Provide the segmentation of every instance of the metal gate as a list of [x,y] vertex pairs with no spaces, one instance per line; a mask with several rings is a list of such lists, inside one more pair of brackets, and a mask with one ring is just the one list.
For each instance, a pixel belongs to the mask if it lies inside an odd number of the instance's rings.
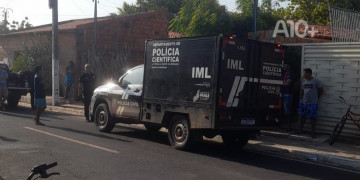
[[332,41],[335,42],[360,42],[360,12],[345,9],[334,7],[330,7],[330,20],[332,37]]
[[[347,110],[347,106],[339,103],[338,98],[340,96],[344,97],[350,104],[360,105],[360,43],[323,43],[321,44],[305,44],[301,46],[303,47],[302,54],[302,69],[307,68],[311,68],[313,71],[313,77],[318,78],[321,82],[325,91],[319,102],[319,108],[317,126],[317,132],[328,133],[332,132],[333,128]],[[348,121],[343,130],[342,135],[360,138],[360,132],[354,125],[352,121]],[[310,129],[310,125],[308,122],[305,127]],[[360,108],[354,111],[360,113]]]

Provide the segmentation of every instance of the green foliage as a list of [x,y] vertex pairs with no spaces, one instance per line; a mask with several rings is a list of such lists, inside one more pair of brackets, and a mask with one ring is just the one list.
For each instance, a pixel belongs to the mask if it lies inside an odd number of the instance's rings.
[[253,4],[254,0],[236,0],[237,8],[237,9],[241,11],[241,15],[245,17],[252,16],[253,10]]
[[225,6],[220,6],[217,0],[201,0],[203,1],[195,0],[185,0],[184,3],[176,17],[170,21],[169,29],[173,31],[180,32],[184,36],[193,36],[212,35],[216,35],[222,33],[227,33],[230,31],[231,23],[230,25],[231,20],[230,16],[227,12]]
[[279,0],[282,2],[288,2],[290,5],[285,8],[281,8],[278,10],[278,14],[286,19],[296,20],[296,21],[301,19],[306,21],[311,24],[325,24],[323,25],[329,24],[329,8],[328,10],[329,1],[331,6],[349,9],[353,10],[360,11],[360,0],[344,0],[340,1],[336,0]]
[[46,92],[51,92],[52,84],[51,86],[52,78],[52,50],[51,41],[48,37],[38,36],[31,43],[32,45],[28,47],[27,45],[22,52],[20,52],[14,62],[14,66],[12,67],[12,71],[14,72],[25,71],[29,71],[31,70],[33,65],[38,65],[42,66],[42,75],[44,86],[44,88],[48,91]]
[[26,18],[19,23],[18,21],[13,21],[11,25],[9,26],[13,29],[11,30],[22,30],[27,29],[33,26],[31,25],[33,24],[30,24],[28,17],[24,17]]
[[11,31],[22,30],[27,29],[32,27],[32,24],[30,24],[28,17],[26,17],[19,23],[18,21],[14,21],[10,24],[9,22],[4,20],[1,22],[0,23],[0,34],[7,33]]
[[8,29],[8,24],[10,24],[6,21],[2,21],[1,23],[0,21],[0,34],[6,33],[10,31],[9,27]]
[[[253,30],[253,4],[254,0],[236,0],[237,5],[237,9],[241,12],[239,13],[232,13],[231,17],[232,17],[233,26],[233,30],[234,34],[241,34],[254,31]],[[281,19],[281,17],[274,8],[278,6],[277,2],[274,6],[273,4],[273,0],[262,0],[262,3],[258,6],[257,13],[257,30],[267,30],[274,29],[277,20]]]
[[135,13],[146,12],[163,9],[167,9],[169,14],[169,19],[175,18],[174,17],[179,10],[181,6],[182,0],[145,0],[147,1],[141,0],[137,0],[135,4],[129,4],[125,2],[123,3],[123,7],[118,9],[120,15],[133,14]]

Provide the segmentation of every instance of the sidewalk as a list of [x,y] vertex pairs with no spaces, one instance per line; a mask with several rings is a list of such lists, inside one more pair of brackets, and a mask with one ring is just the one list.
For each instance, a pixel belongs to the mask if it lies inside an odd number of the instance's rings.
[[[280,129],[275,131],[262,131],[260,136],[258,136],[256,140],[250,140],[248,145],[245,146],[245,149],[262,153],[278,155],[283,157],[294,158],[300,160],[309,161],[322,164],[334,166],[357,171],[360,171],[360,140],[353,139],[353,140],[345,142],[340,139],[332,146],[328,145],[328,141],[329,135],[325,134],[321,134],[317,135],[317,139],[312,139],[307,133],[299,135],[294,133],[287,133]],[[48,106],[47,110],[55,112],[64,113],[83,116],[84,113],[82,104],[79,102],[71,104],[62,104],[59,106],[51,106],[51,98],[47,97]],[[30,96],[23,96],[18,106],[30,107]],[[217,135],[214,139],[208,140],[222,142],[221,137]]]

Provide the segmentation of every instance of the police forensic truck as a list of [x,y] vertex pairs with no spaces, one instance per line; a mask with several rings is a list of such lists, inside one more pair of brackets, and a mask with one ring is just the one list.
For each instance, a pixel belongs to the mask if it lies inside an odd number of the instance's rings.
[[148,131],[157,131],[162,127],[168,128],[168,137],[171,145],[177,149],[186,149],[196,140],[200,140],[204,136],[210,138],[221,135],[224,143],[230,146],[242,147],[247,144],[249,136],[262,130],[274,127],[281,110],[280,90],[282,85],[282,68],[284,52],[274,44],[219,36],[200,37],[156,40],[147,41],[145,47],[145,64],[133,68],[120,77],[118,83],[111,83],[98,87],[94,92],[90,107],[90,114],[99,130],[107,132],[111,131],[116,123],[144,124]]

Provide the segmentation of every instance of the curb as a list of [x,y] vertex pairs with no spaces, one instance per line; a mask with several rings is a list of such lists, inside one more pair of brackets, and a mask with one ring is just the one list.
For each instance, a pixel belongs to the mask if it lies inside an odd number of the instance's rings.
[[322,154],[317,152],[311,152],[296,150],[290,148],[286,148],[270,146],[263,146],[262,144],[255,140],[251,141],[248,142],[250,143],[243,148],[251,151],[255,151],[266,154],[272,154],[293,159],[321,164],[326,165],[332,166],[345,169],[356,171],[360,172],[360,160],[356,160],[348,158],[331,155]]
[[[76,109],[70,107],[68,108],[60,106],[50,106],[48,105],[45,111],[48,111],[62,113],[74,115],[79,116],[83,116],[84,114],[84,110]],[[19,102],[18,106],[29,108],[31,107],[30,104],[23,102]]]

